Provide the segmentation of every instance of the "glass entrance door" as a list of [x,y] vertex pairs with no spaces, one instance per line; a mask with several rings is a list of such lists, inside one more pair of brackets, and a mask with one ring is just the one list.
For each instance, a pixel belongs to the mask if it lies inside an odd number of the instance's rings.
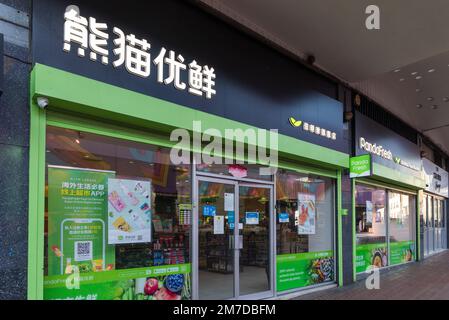
[[194,218],[197,222],[196,234],[194,244],[197,248],[194,260],[194,297],[198,299],[217,300],[246,298],[250,295],[272,295],[272,264],[271,260],[273,249],[272,242],[273,210],[273,194],[271,185],[247,185],[230,180],[224,180],[206,177],[197,178],[196,203],[197,210]]
[[429,243],[428,239],[429,229],[428,223],[429,225],[428,214],[428,196],[424,194],[423,199],[422,206],[421,211],[422,209],[423,229],[423,241],[424,255],[425,257],[429,255]]
[[445,205],[444,200],[440,199],[435,196],[428,195],[424,195],[424,199],[423,204],[425,221],[424,222],[424,257],[429,255],[440,251],[446,249],[447,246],[446,241],[446,235],[447,235],[445,210],[444,205]]
[[240,246],[239,265],[239,296],[255,294],[270,291],[271,287],[270,281],[271,277],[270,254],[274,249],[271,248],[270,236],[271,232],[270,228],[272,213],[271,188],[246,185],[239,185],[239,242]]

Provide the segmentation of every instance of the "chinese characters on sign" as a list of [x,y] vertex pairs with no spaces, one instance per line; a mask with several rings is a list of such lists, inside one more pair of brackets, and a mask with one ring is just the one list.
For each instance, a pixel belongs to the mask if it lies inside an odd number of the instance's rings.
[[336,140],[337,138],[337,136],[335,132],[331,132],[330,130],[327,130],[318,126],[304,122],[303,127],[304,130],[315,134],[320,136],[325,137],[332,140]]
[[[199,65],[195,59],[188,64],[182,55],[162,47],[159,53],[153,61],[150,50],[152,45],[145,39],[139,39],[133,34],[126,35],[120,28],[114,27],[113,32],[115,39],[111,42],[114,44],[112,65],[116,68],[124,66],[129,73],[144,78],[150,77],[153,63],[157,73],[157,81],[162,84],[169,85],[173,84],[175,88],[182,91],[186,90],[191,94],[210,99],[216,94],[215,85],[215,71],[213,67]],[[71,52],[73,43],[78,45],[77,54],[81,57],[85,57],[88,50],[90,60],[95,61],[100,60],[102,64],[108,65],[110,61],[108,46],[109,37],[107,24],[98,22],[94,17],[86,18],[80,15],[78,6],[67,6],[64,16],[65,20],[64,29],[64,44],[63,48],[65,52]],[[187,73],[188,83],[183,82],[181,73]]]
[[309,132],[328,139],[335,140],[337,139],[337,133],[318,126],[310,123],[301,121],[302,120],[297,120],[293,117],[289,117],[289,121],[292,127],[297,128],[302,127],[304,131]]

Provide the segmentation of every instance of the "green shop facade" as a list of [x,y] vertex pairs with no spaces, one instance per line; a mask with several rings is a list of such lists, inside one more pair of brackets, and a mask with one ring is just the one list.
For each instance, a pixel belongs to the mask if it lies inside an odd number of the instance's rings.
[[[30,91],[30,125],[28,299],[127,300],[264,299],[351,283],[371,265],[387,267],[420,259],[419,203],[424,186],[418,147],[387,130],[362,130],[368,125],[381,126],[357,113],[353,122],[344,122],[345,98],[348,90],[247,36],[192,4],[180,1],[131,2],[132,11],[123,16],[121,5],[65,1],[43,0],[33,2],[32,69]],[[224,138],[227,129],[261,133],[271,155],[278,154],[278,161],[269,174],[261,174],[268,163],[262,159],[239,158],[210,146],[209,142]],[[350,157],[369,154],[369,172],[350,179]],[[234,136],[223,140],[246,151],[256,149],[259,142]],[[189,138],[177,151],[184,161],[175,161],[172,156],[183,134]],[[202,153],[224,161],[211,163],[199,157]],[[270,129],[278,129],[277,144],[270,140]],[[383,145],[385,153],[370,148],[367,143]],[[351,140],[364,138],[363,148]],[[202,137],[203,145],[193,143],[196,136]],[[389,149],[398,160],[387,160]]]
[[353,266],[354,270],[354,277],[366,275],[366,270],[372,266],[380,268],[386,268],[415,261],[420,258],[420,200],[422,196],[422,191],[426,186],[424,174],[422,170],[422,161],[419,148],[417,144],[381,125],[356,110],[355,115],[354,138],[354,156],[350,161],[354,191],[353,196],[353,237],[355,262]]

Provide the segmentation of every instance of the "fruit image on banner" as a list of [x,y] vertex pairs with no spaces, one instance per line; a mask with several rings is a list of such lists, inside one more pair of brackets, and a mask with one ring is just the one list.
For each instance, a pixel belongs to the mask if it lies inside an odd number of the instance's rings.
[[109,177],[114,177],[115,173],[110,171],[101,171],[72,168],[49,166],[48,171],[48,276],[70,274],[78,271],[82,273],[94,271],[104,271],[114,269],[115,251],[114,246],[107,245],[107,182]]
[[393,265],[400,264],[413,261],[415,260],[415,242],[413,241],[404,241],[400,242],[391,242],[390,245],[390,264]]
[[134,279],[127,282],[124,287],[120,286],[116,288],[114,300],[189,300],[191,296],[190,274],[174,274],[170,275]]
[[324,251],[322,252],[316,252],[293,254],[278,255],[276,258],[277,274],[277,290],[282,291],[309,286],[334,280],[334,259],[332,251]]
[[[388,258],[387,245],[384,243],[373,244],[357,245],[356,252],[356,273],[362,273],[367,271],[370,266],[375,266],[379,268],[386,267],[388,264]],[[415,241],[402,241],[400,242],[390,242],[390,265],[396,265],[416,260],[415,259]]]
[[371,266],[375,266],[381,268],[387,266],[388,262],[388,256],[387,247],[386,243],[374,243],[376,244],[371,244],[357,245],[356,250],[356,272],[359,273],[366,272]]
[[70,275],[46,277],[44,281],[44,298],[47,300],[186,300],[191,299],[191,291],[190,264],[181,264],[144,268],[128,269],[99,273],[89,273],[81,275],[79,282],[78,288],[74,285],[71,287],[66,285],[71,282]]

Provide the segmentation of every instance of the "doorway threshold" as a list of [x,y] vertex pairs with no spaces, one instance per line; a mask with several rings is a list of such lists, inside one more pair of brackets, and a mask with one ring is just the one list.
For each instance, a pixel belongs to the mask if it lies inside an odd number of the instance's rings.
[[331,283],[333,284],[324,285],[306,289],[304,289],[297,291],[284,294],[278,294],[277,296],[269,298],[263,300],[289,300],[308,294],[322,291],[338,287],[339,286],[335,283]]

